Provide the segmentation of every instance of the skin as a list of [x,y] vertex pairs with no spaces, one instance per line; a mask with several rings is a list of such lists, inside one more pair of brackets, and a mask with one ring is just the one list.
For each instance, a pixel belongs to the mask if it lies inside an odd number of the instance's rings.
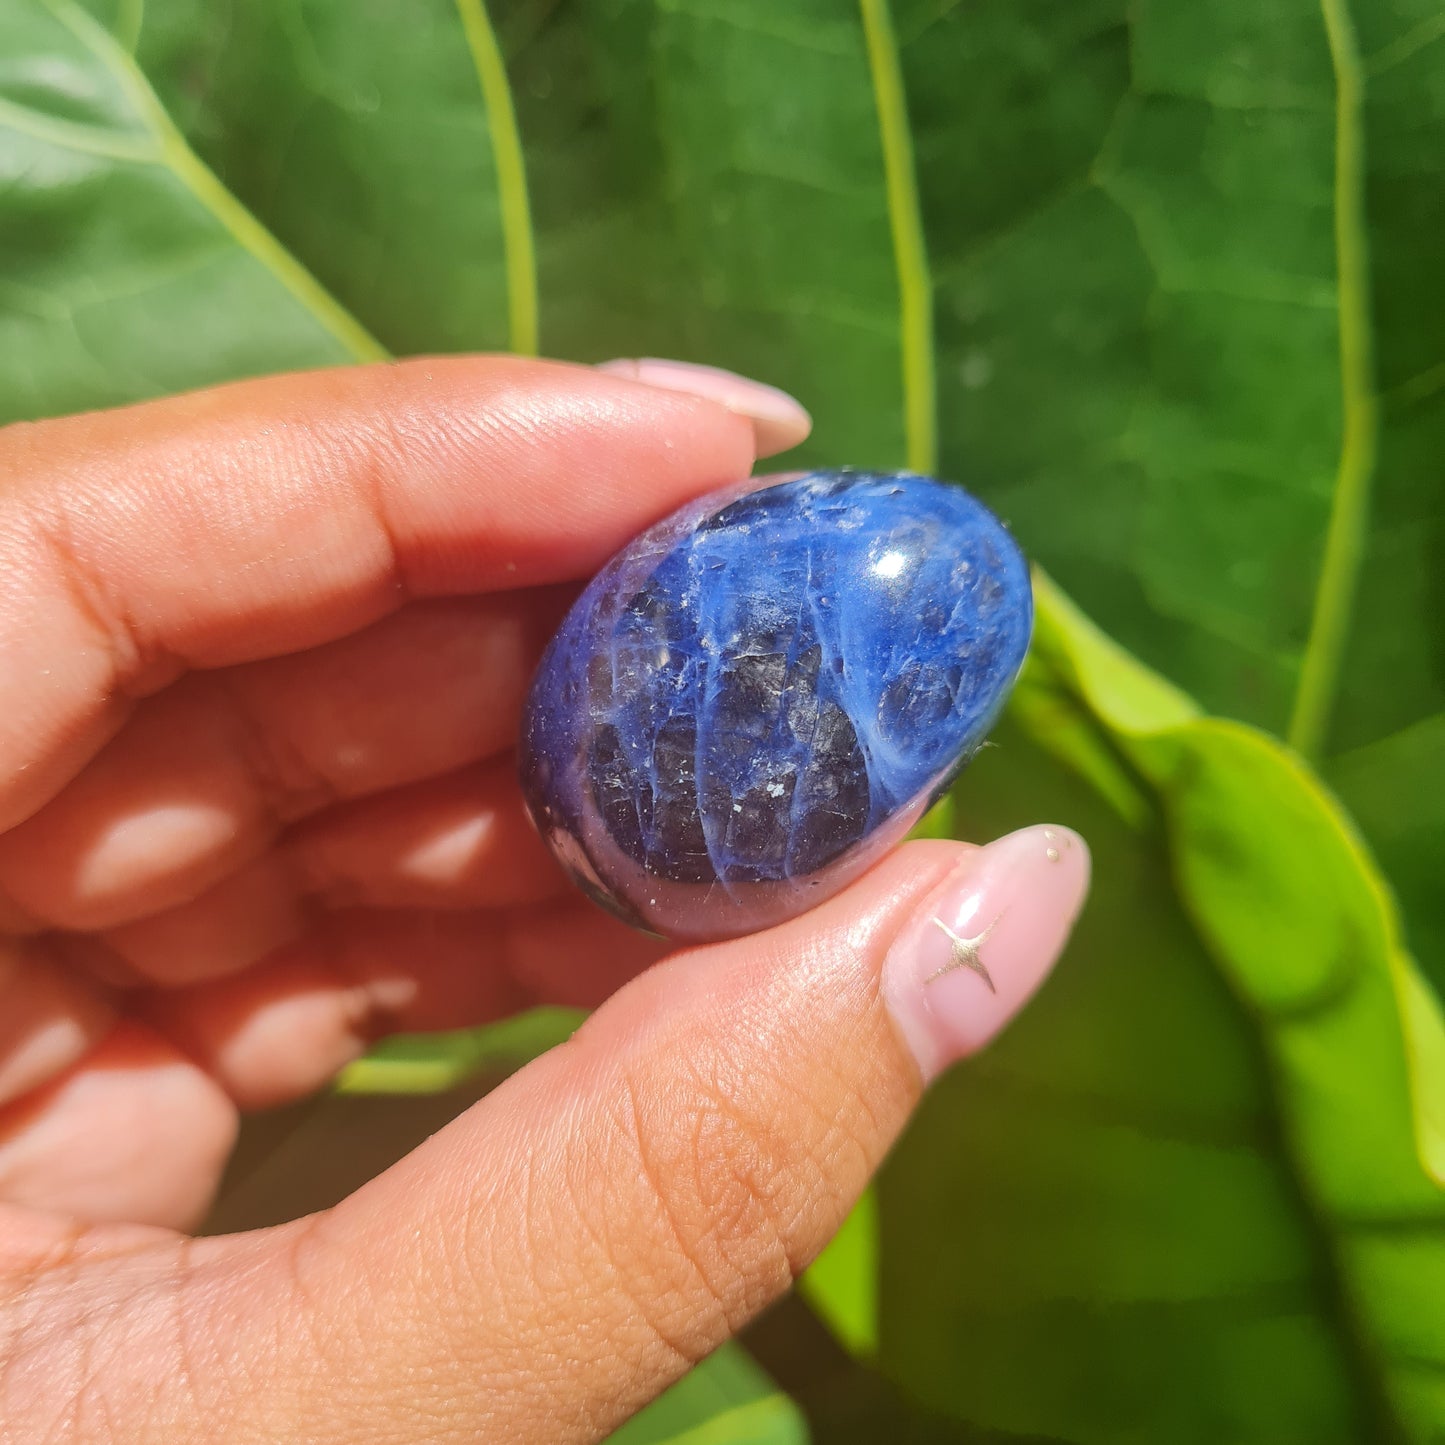
[[[919,901],[970,861],[965,844],[911,844],[814,914],[754,938],[672,954],[612,922],[571,892],[525,822],[509,752],[529,671],[575,584],[636,532],[690,497],[746,475],[768,430],[716,403],[582,367],[469,357],[274,379],[0,432],[0,1325],[0,1419],[23,1441],[578,1441],[599,1439],[784,1291],[840,1224],[920,1096],[922,1077],[879,997],[881,960]],[[467,1026],[539,1001],[601,1005],[573,1040],[537,1061],[337,1208],[266,1232],[193,1240],[183,1233],[207,1208],[244,1111],[312,1092],[385,1031]]]

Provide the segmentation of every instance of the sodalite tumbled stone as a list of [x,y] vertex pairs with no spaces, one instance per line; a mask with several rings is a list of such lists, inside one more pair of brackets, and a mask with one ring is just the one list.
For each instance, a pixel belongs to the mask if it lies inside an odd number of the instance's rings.
[[556,855],[591,896],[637,926],[677,938],[706,939],[745,934],[799,913],[841,888],[905,834],[981,744],[1020,668],[1031,632],[1032,602],[1027,563],[998,519],[960,488],[920,476],[847,470],[752,481],[691,503],[638,537],[595,577],[567,616],[541,662],[524,714],[521,759],[523,788],[534,819]]

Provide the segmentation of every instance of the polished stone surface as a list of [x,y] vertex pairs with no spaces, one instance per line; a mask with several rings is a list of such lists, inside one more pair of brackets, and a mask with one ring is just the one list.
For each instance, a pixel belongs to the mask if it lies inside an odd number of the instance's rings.
[[522,783],[534,820],[558,857],[590,895],[636,925],[680,939],[741,935],[799,913],[841,888],[902,837],[982,742],[1021,666],[1030,635],[1032,607],[1027,564],[1001,522],[961,488],[914,475],[835,471],[751,482],[693,502],[637,538],[601,571],[576,602],[543,658],[526,707],[522,737]]

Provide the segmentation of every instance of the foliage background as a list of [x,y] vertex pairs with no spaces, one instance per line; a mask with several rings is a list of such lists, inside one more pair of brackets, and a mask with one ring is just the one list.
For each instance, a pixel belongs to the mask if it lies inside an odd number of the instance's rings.
[[[789,387],[815,411],[804,461],[936,469],[966,481],[1006,517],[1040,566],[1038,643],[1007,720],[955,799],[965,837],[1045,816],[1079,827],[1096,847],[1097,888],[1067,963],[1017,1031],[934,1093],[867,1204],[790,1304],[749,1341],[774,1378],[732,1349],[623,1432],[634,1443],[877,1439],[1029,1442],[1436,1442],[1445,1440],[1445,926],[1445,488],[1445,272],[1445,8],[1428,0],[481,0],[0,0],[0,421],[108,405],[250,373],[416,352],[506,347],[585,359],[648,353],[714,361]],[[400,1043],[351,1073],[339,1098],[273,1122],[248,1142],[217,1227],[306,1200],[286,1161],[390,1129],[388,1148],[460,1100],[358,1100],[356,1091],[476,1088],[566,1024],[544,1017],[496,1034]]]

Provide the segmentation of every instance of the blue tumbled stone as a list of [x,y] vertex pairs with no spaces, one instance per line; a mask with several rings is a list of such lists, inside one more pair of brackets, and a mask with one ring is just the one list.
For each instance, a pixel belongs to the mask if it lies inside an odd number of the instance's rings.
[[532,817],[557,857],[591,896],[637,926],[677,938],[710,939],[744,934],[794,916],[841,888],[905,834],[978,748],[1019,672],[1030,637],[1032,604],[1027,563],[1000,521],[961,488],[921,476],[844,470],[752,481],[692,502],[644,533],[608,563],[573,606],[543,657],[525,709],[521,743],[521,779]]

